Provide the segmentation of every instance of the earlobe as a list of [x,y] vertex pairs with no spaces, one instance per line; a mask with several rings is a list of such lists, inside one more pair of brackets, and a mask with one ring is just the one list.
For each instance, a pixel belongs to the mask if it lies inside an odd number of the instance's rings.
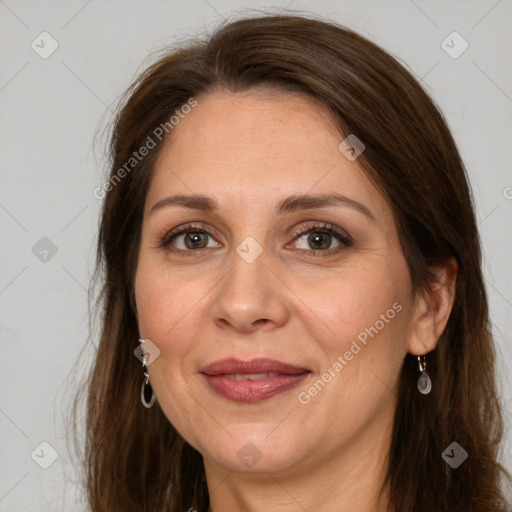
[[456,281],[458,270],[458,263],[453,256],[441,267],[435,269],[437,281],[430,285],[428,290],[416,298],[411,334],[408,345],[408,352],[414,355],[424,355],[433,350],[436,346],[448,322],[452,310],[455,294]]

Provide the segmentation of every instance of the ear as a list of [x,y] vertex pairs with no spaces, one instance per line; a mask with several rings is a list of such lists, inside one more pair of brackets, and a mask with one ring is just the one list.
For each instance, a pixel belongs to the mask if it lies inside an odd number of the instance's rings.
[[428,290],[417,296],[414,303],[411,333],[408,344],[408,352],[417,356],[426,354],[436,347],[440,337],[446,326],[452,309],[455,293],[455,287],[458,270],[458,263],[453,256],[443,266],[434,268],[438,280],[431,284]]

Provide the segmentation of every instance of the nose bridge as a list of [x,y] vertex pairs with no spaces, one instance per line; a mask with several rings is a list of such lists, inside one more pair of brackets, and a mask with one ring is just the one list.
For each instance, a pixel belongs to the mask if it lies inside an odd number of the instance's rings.
[[229,268],[221,282],[215,298],[214,311],[214,318],[217,322],[221,321],[228,322],[238,329],[243,330],[251,330],[257,322],[264,320],[280,323],[283,321],[286,309],[280,283],[270,268],[272,264],[270,260],[270,253],[255,238],[247,237],[235,247],[226,261]]

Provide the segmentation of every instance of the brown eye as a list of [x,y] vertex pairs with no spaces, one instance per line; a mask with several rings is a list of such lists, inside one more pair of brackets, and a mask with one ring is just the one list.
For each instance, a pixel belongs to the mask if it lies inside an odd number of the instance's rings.
[[296,237],[296,243],[300,249],[310,252],[325,253],[329,254],[336,252],[352,245],[352,240],[349,235],[340,231],[330,224],[324,224],[320,226],[318,225],[307,226],[307,230],[302,230]]
[[203,248],[207,246],[208,240],[207,241],[208,234],[203,232],[195,232],[192,231],[184,233],[184,238],[183,240],[186,247],[191,250],[199,248]]
[[[353,241],[349,234],[327,222],[321,225],[315,224],[309,225],[295,236],[296,244],[303,244],[298,247],[300,251],[320,256],[327,256],[352,245]],[[179,254],[195,253],[198,250],[202,250],[221,246],[215,240],[209,232],[192,224],[173,230],[160,239],[159,247],[166,248]]]
[[200,226],[193,224],[187,224],[167,232],[164,236],[159,239],[158,247],[163,248],[167,248],[172,251],[183,254],[189,253],[193,253],[197,250],[202,250],[220,246],[209,232]]
[[215,247],[215,245],[208,245],[211,235],[205,231],[183,230],[174,234],[165,241],[164,245],[168,246],[172,245],[174,249],[185,251],[191,251],[197,249],[203,249],[211,247]]
[[310,246],[316,249],[324,250],[329,249],[332,241],[332,235],[326,232],[322,232],[316,231],[318,232],[313,232],[308,236],[307,241]]

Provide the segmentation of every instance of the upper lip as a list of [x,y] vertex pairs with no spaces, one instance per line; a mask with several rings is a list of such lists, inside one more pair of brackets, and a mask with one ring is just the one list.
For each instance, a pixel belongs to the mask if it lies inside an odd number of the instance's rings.
[[294,365],[277,360],[264,358],[257,358],[245,361],[234,358],[229,358],[218,360],[202,368],[201,373],[211,376],[226,374],[251,374],[274,373],[293,375],[310,371],[306,368],[294,366]]

